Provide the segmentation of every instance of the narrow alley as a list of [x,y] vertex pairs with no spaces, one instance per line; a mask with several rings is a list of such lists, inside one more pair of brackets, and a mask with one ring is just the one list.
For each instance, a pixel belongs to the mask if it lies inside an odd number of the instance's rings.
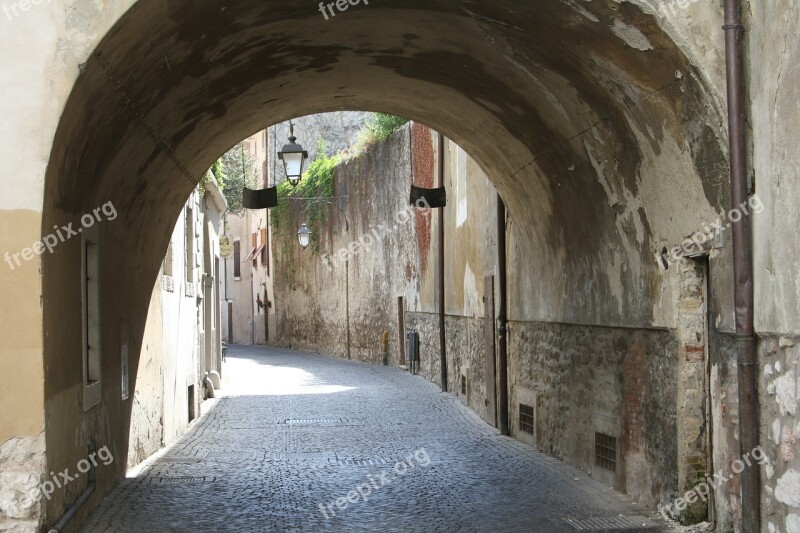
[[626,531],[667,531],[650,511],[630,503],[629,499],[576,470],[513,439],[501,436],[452,395],[441,393],[435,384],[396,368],[381,367],[293,351],[254,346],[230,348],[221,397],[203,403],[203,415],[180,440],[147,461],[102,502],[83,532],[154,532],[177,531],[242,532],[291,531],[519,531],[552,532],[625,527]]
[[800,134],[800,31],[800,0],[326,0],[112,0],[4,0],[0,10],[0,159],[3,165],[0,211],[0,533],[370,531],[800,533]]

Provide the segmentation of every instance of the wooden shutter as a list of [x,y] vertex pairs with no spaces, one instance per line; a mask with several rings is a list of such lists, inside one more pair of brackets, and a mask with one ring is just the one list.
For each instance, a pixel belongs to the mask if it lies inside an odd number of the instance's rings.
[[269,254],[267,238],[268,238],[267,232],[266,228],[260,230],[261,242],[262,249],[261,250],[261,266],[267,269],[267,273],[269,276]]
[[234,278],[241,278],[241,244],[239,240],[235,240],[234,243],[233,259],[234,267]]

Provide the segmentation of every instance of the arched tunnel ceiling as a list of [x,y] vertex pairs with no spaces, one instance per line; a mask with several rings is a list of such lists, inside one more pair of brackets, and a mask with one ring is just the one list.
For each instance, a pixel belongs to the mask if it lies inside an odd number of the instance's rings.
[[[62,117],[47,174],[44,227],[50,227],[65,213],[79,213],[113,199],[127,228],[137,229],[128,248],[140,258],[125,266],[154,276],[170,227],[196,180],[215,159],[238,140],[271,124],[304,114],[347,109],[379,110],[406,116],[438,129],[458,142],[481,164],[504,197],[517,227],[527,228],[522,244],[533,256],[562,263],[566,277],[586,278],[595,266],[579,263],[615,247],[647,253],[651,233],[664,238],[682,235],[681,223],[667,229],[663,214],[671,208],[654,206],[652,198],[683,186],[701,195],[683,208],[712,210],[724,204],[725,176],[718,115],[701,77],[653,18],[631,3],[610,1],[538,1],[382,0],[354,6],[327,21],[312,1],[138,1],[114,27],[84,66]],[[664,157],[672,160],[671,168],[658,170]],[[632,286],[642,283],[642,273],[634,274]],[[663,183],[663,176],[673,176],[675,183]],[[675,196],[664,203],[681,203]],[[565,258],[583,256],[578,263]]]

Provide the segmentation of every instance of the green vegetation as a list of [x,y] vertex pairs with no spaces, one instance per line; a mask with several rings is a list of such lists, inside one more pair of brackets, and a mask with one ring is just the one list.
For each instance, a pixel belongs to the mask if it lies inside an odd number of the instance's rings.
[[392,115],[381,113],[373,113],[359,133],[356,140],[355,146],[347,152],[350,158],[357,158],[362,154],[370,147],[386,139],[409,122],[409,119]]
[[380,141],[384,140],[400,129],[409,122],[409,119],[392,115],[381,113],[373,113],[371,119],[367,121],[366,126],[367,130],[370,131],[376,141]]
[[[317,228],[322,227],[330,211],[331,200],[325,200],[334,196],[334,177],[336,168],[343,163],[359,157],[372,146],[384,140],[403,127],[409,120],[404,118],[382,113],[373,113],[359,132],[355,145],[336,154],[329,155],[323,139],[318,140],[316,157],[307,167],[300,184],[295,188],[287,180],[278,185],[278,206],[270,210],[270,218],[276,237],[282,238],[282,249],[284,253],[291,250],[299,222],[294,217],[301,212],[304,220],[313,230],[310,250],[315,253],[319,252]],[[228,211],[240,215],[244,210],[242,203],[242,191],[243,187],[258,188],[256,163],[243,142],[237,144],[215,162],[203,178],[200,185],[202,192],[208,179],[213,174],[228,203]]]
[[[228,211],[240,215],[244,209],[242,205],[242,191],[244,187],[256,188],[258,182],[256,164],[248,149],[244,147],[244,142],[240,142],[232,148],[213,164],[209,171],[215,178],[228,203]],[[208,178],[208,172],[201,182],[201,192],[204,192],[204,185]]]
[[[355,146],[333,155],[329,155],[324,140],[318,139],[316,159],[307,168],[299,185],[295,189],[287,180],[278,185],[279,206],[272,209],[270,214],[272,227],[283,236],[285,245],[290,245],[295,237],[296,226],[300,223],[292,215],[297,212],[303,212],[303,222],[307,223],[314,231],[311,241],[311,251],[318,253],[318,233],[316,229],[325,221],[330,209],[330,202],[324,199],[334,197],[334,177],[336,168],[341,164],[359,157],[371,146],[384,140],[404,126],[410,120],[400,117],[375,112],[361,130]],[[294,201],[289,198],[308,199]]]
[[[294,238],[295,226],[293,218],[295,203],[297,208],[302,209],[304,220],[312,229],[325,219],[329,204],[325,199],[334,197],[334,178],[335,170],[342,161],[343,157],[342,153],[329,156],[324,142],[321,138],[317,144],[317,157],[307,168],[300,183],[295,189],[287,180],[278,185],[278,207],[271,209],[270,214],[271,223],[274,229],[284,237],[284,251]],[[312,234],[311,249],[316,252],[318,248],[318,236],[316,231]],[[309,199],[306,201],[294,201],[289,198]]]

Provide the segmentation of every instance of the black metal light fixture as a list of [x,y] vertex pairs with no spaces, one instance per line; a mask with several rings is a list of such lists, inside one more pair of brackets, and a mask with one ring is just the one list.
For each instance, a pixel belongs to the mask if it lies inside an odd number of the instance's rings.
[[289,141],[278,154],[279,157],[283,162],[287,178],[293,187],[297,186],[302,178],[304,162],[308,157],[308,153],[301,145],[296,143],[296,138],[294,135],[294,127],[292,122],[290,122],[290,134]]
[[310,243],[311,236],[313,232],[311,230],[304,222],[300,227],[297,233],[300,246],[304,249],[307,248]]

